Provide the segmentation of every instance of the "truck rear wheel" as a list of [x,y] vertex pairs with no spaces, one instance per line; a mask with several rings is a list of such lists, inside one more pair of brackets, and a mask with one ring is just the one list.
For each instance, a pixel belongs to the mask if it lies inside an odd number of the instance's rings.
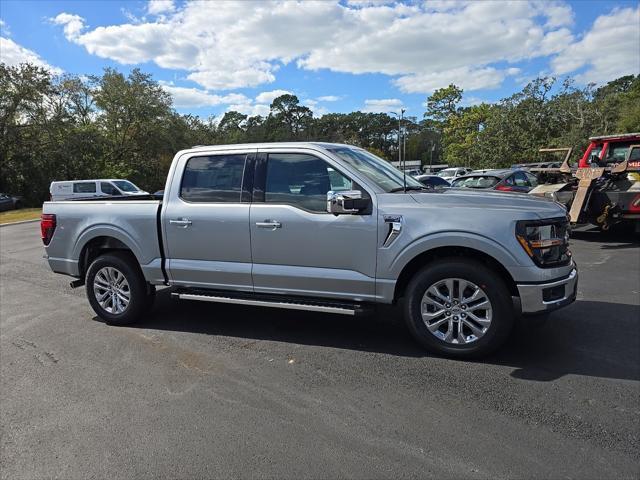
[[153,287],[149,290],[134,257],[130,254],[123,252],[112,252],[100,256],[94,260],[88,269],[85,282],[88,299],[95,313],[107,323],[114,325],[123,325],[130,324],[138,320],[141,316],[153,303],[154,291]]
[[448,356],[460,358],[476,358],[489,354],[505,342],[513,326],[514,314],[512,300],[508,289],[503,280],[493,271],[480,262],[455,258],[447,258],[431,263],[416,274],[407,287],[405,307],[405,318],[408,326],[415,339],[428,350]]

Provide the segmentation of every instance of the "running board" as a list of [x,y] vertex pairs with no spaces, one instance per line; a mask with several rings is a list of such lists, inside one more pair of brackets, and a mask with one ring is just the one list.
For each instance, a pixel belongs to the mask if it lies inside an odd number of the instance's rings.
[[274,308],[309,311],[354,316],[364,312],[361,305],[345,303],[333,302],[307,301],[303,299],[299,300],[268,298],[270,299],[251,298],[247,295],[237,297],[218,294],[210,294],[201,292],[195,293],[187,293],[179,291],[172,293],[172,296],[184,300],[191,300],[221,303]]

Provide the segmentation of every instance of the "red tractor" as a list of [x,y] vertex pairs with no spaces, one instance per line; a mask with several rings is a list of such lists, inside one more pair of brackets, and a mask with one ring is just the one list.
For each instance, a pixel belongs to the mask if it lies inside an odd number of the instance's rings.
[[621,222],[634,222],[636,231],[640,230],[640,133],[590,137],[590,143],[575,169],[570,166],[569,161],[572,152],[572,148],[552,149],[543,149],[539,151],[555,153],[566,152],[565,158],[560,168],[530,168],[539,176],[539,185],[530,192],[531,194],[550,197],[567,206],[572,223],[592,223],[606,230],[612,225]]

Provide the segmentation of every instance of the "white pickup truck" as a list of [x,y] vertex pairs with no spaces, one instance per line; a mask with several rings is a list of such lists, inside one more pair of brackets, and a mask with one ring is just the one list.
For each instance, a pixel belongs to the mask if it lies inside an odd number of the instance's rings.
[[509,193],[427,188],[374,155],[354,146],[322,143],[277,143],[200,147],[177,152],[168,175],[163,201],[150,196],[115,197],[44,203],[41,228],[49,264],[53,271],[77,277],[72,286],[86,285],[88,299],[97,314],[111,324],[119,325],[137,321],[152,304],[156,285],[172,285],[174,296],[182,299],[295,309],[354,315],[378,305],[401,302],[408,327],[419,343],[432,351],[462,358],[486,354],[505,342],[515,319],[521,315],[544,314],[571,303],[576,297],[577,271],[569,250],[566,210],[554,201]]

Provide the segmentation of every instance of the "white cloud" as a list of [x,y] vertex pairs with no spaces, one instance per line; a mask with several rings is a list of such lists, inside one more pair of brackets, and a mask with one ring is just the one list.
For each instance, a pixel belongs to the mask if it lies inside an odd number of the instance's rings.
[[147,6],[147,12],[151,15],[156,15],[165,13],[169,13],[175,11],[175,6],[173,0],[150,0]]
[[78,15],[66,13],[62,13],[51,19],[52,23],[63,26],[63,31],[66,38],[71,41],[76,41],[84,28],[84,19]]
[[366,99],[364,108],[362,110],[363,112],[376,113],[386,113],[397,110],[403,107],[403,102],[399,99]]
[[534,9],[538,10],[538,12],[546,17],[546,22],[545,26],[554,28],[572,25],[574,21],[574,12],[570,6],[561,2],[555,1],[538,1],[533,4]]
[[9,37],[11,34],[10,30],[8,26],[4,20],[0,19],[0,35],[7,37]]
[[171,94],[175,106],[179,108],[190,108],[209,107],[224,104],[247,104],[252,103],[250,99],[244,95],[235,93],[221,96],[207,92],[207,91],[194,88],[180,87],[164,82],[160,82],[163,89]]
[[324,96],[321,96],[317,98],[317,101],[324,102],[334,102],[339,100],[343,97],[340,96],[332,95],[328,95]]
[[551,64],[555,74],[568,74],[586,66],[586,70],[575,77],[580,83],[603,83],[627,74],[638,74],[640,70],[640,7],[634,8],[615,9],[610,14],[598,16],[591,29],[579,40],[563,49],[559,55],[552,60]]
[[466,91],[495,88],[499,87],[506,76],[518,73],[520,69],[512,68],[505,70],[498,70],[492,67],[473,70],[467,67],[461,67],[455,69],[432,73],[404,76],[395,80],[394,84],[399,87],[401,91],[408,93],[431,93],[435,90],[453,83]]
[[19,45],[9,38],[0,37],[0,63],[4,63],[9,66],[17,66],[22,63],[30,63],[50,71],[52,74],[57,75],[63,73],[63,72],[60,68],[52,66],[43,59],[35,52]]
[[66,13],[57,16],[57,23],[64,25],[66,38],[85,47],[90,53],[126,64],[153,62],[164,68],[186,70],[189,79],[208,89],[231,89],[272,83],[281,65],[294,62],[301,68],[312,70],[326,69],[350,73],[380,73],[398,77],[397,82],[407,91],[423,92],[444,86],[454,72],[468,72],[481,78],[464,80],[470,88],[490,88],[499,84],[508,73],[494,66],[499,62],[510,63],[546,55],[568,39],[566,26],[573,22],[573,12],[567,4],[559,2],[454,2],[392,3],[375,1],[351,2],[295,2],[283,0],[232,2],[223,1],[207,2],[188,1],[179,7],[172,3],[149,2],[148,11],[158,13],[152,20],[86,29],[80,17]]
[[283,95],[292,94],[290,91],[278,89],[278,90],[269,91],[263,92],[257,95],[255,99],[257,103],[270,104],[272,103],[274,99],[278,97]]
[[566,28],[562,28],[553,32],[549,32],[541,42],[540,47],[540,51],[545,55],[555,54],[563,50],[574,41],[574,37],[571,31]]
[[245,114],[249,116],[255,116],[259,115],[264,117],[269,115],[270,111],[270,106],[265,104],[248,104],[243,103],[239,104],[233,104],[228,107],[227,111],[237,111],[241,113]]

